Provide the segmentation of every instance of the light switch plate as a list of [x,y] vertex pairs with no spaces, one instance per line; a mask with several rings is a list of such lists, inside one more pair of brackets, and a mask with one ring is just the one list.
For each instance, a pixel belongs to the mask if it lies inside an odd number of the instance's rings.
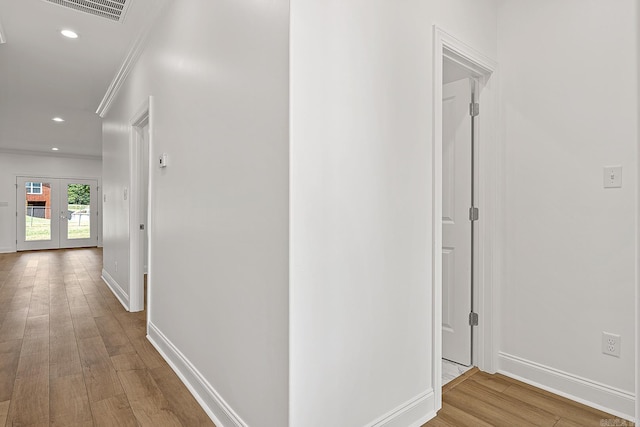
[[605,166],[603,169],[603,180],[604,188],[622,188],[622,166]]

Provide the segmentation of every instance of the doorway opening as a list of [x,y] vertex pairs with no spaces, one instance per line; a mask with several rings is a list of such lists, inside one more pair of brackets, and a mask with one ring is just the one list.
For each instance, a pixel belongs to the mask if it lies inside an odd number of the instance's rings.
[[[147,309],[149,291],[151,284],[149,255],[150,255],[149,231],[150,223],[150,211],[149,207],[150,193],[150,129],[151,125],[150,102],[146,102],[131,121],[130,172],[131,181],[130,218],[130,294],[129,311],[135,312]],[[147,319],[149,314],[147,310]]]
[[98,245],[97,206],[98,181],[93,179],[77,179],[25,176],[18,176],[16,180],[17,214],[17,226],[16,247],[18,251],[86,247],[94,247]]
[[444,385],[463,374],[473,366],[473,331],[476,324],[474,308],[474,261],[475,257],[474,236],[474,227],[477,197],[474,192],[476,186],[475,137],[476,118],[479,112],[476,93],[478,86],[477,75],[470,70],[445,57],[443,64],[442,99],[442,357],[442,381]]
[[434,117],[432,226],[433,240],[433,348],[432,371],[437,411],[441,408],[443,376],[446,371],[442,361],[449,359],[458,363],[452,373],[456,375],[473,366],[490,373],[495,372],[494,330],[493,289],[494,283],[499,276],[495,249],[497,204],[499,199],[500,150],[494,134],[495,109],[495,62],[434,25]]

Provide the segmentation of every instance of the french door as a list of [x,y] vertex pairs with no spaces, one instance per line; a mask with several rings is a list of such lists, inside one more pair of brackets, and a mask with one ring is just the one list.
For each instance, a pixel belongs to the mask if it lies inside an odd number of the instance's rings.
[[17,251],[29,250],[86,247],[97,246],[97,181],[86,179],[73,179],[34,177],[17,177]]

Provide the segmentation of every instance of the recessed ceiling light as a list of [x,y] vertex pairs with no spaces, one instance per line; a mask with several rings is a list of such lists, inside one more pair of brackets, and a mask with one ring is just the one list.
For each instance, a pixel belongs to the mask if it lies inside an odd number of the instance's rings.
[[64,122],[65,120],[59,117],[54,117],[52,120],[56,122]]
[[51,148],[52,151],[59,151],[59,148],[55,147]]
[[68,38],[74,39],[78,38],[78,34],[71,30],[65,29],[66,30],[62,30],[61,33],[62,35]]

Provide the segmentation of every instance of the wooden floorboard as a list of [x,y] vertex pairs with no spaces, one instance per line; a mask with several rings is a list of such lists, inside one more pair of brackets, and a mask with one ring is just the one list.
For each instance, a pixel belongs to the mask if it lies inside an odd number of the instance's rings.
[[633,427],[633,423],[584,405],[499,374],[492,375],[476,370],[462,377],[451,386],[444,386],[443,391],[443,406],[436,417],[422,427],[468,427],[494,426],[515,427],[537,426],[560,427],[599,427],[603,425]]
[[27,252],[0,255],[0,426],[208,426],[214,425],[187,389],[146,338],[146,313],[127,313],[101,279],[102,250],[93,248],[85,249]]

